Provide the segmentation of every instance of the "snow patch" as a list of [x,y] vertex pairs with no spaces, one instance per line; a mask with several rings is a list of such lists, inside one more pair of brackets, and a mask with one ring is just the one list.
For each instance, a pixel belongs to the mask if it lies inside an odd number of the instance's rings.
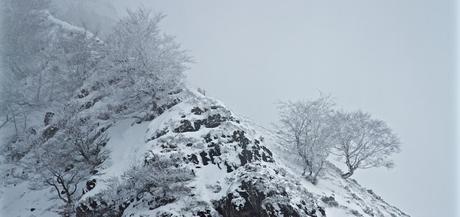
[[106,162],[104,162],[104,168],[97,177],[98,183],[93,189],[84,195],[82,199],[92,196],[107,188],[109,183],[114,179],[118,179],[132,167],[142,162],[148,149],[146,142],[146,135],[148,127],[148,121],[140,124],[132,124],[136,121],[132,119],[126,119],[118,122],[108,130],[108,136],[110,139],[105,148],[110,151],[109,153],[109,157]]

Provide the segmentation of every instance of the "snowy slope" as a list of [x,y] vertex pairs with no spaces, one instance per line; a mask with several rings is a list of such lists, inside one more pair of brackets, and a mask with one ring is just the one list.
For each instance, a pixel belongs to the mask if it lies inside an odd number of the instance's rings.
[[[327,206],[327,198],[334,197],[334,201],[337,202],[337,206],[332,206],[327,209],[328,216],[346,216],[344,213],[367,216],[408,216],[397,208],[389,204],[371,190],[360,186],[353,178],[345,179],[341,178],[342,171],[337,167],[331,163],[328,163],[325,173],[316,186],[305,180],[302,180],[302,185],[306,186],[316,197],[322,199]],[[261,132],[265,134],[272,141],[268,143],[270,148],[275,153],[275,157],[281,165],[284,168],[292,174],[302,174],[299,160],[292,157],[296,155],[293,150],[282,146],[277,142],[277,136],[262,127],[255,127]]]
[[[56,212],[58,206],[63,204],[58,202],[52,188],[39,188],[30,183],[26,180],[27,174],[19,168],[5,163],[4,159],[0,155],[0,217],[51,217],[58,216]],[[50,40],[70,40],[80,35],[84,35],[89,38],[93,38],[98,43],[101,41],[93,35],[93,34],[54,17],[47,11],[37,11],[35,15],[40,21],[39,26],[48,30],[46,33]],[[43,117],[47,111],[35,111],[28,114],[28,125],[32,128],[40,129],[43,128]],[[13,134],[13,129],[5,127],[0,130],[0,142],[8,141],[5,139]]]
[[[134,163],[140,164],[143,156],[151,152],[163,156],[178,154],[185,160],[181,163],[194,171],[194,179],[187,185],[192,189],[191,193],[175,201],[160,207],[149,207],[149,201],[133,203],[123,212],[123,216],[293,216],[408,216],[396,208],[388,204],[382,199],[353,180],[345,180],[341,178],[339,169],[329,163],[326,173],[317,185],[313,185],[300,176],[301,170],[294,154],[288,148],[280,146],[275,135],[266,130],[240,118],[229,110],[220,102],[190,91],[185,91],[180,95],[181,101],[150,122],[131,126],[126,120],[113,126],[113,143],[111,158],[112,164],[105,171],[111,171],[96,177],[99,184],[121,174],[125,167]],[[96,187],[87,194],[92,196],[100,194],[102,188]],[[99,200],[90,213],[94,215],[102,204]],[[92,201],[85,197],[82,204]],[[140,139],[144,139],[142,145]]]
[[[160,206],[153,207],[148,199],[127,202],[125,208],[116,213],[120,216],[259,216],[330,216],[334,217],[357,216],[391,217],[408,216],[369,190],[365,189],[352,179],[346,180],[342,179],[339,171],[333,164],[328,164],[326,172],[317,185],[313,185],[300,175],[301,171],[298,160],[289,148],[281,146],[276,135],[248,120],[243,119],[230,111],[220,102],[192,91],[185,90],[176,95],[177,103],[152,120],[139,123],[133,119],[114,120],[107,132],[110,139],[106,147],[109,157],[96,176],[88,178],[96,180],[96,186],[82,196],[79,205],[79,216],[105,216],[107,202],[100,198],[106,198],[114,179],[123,182],[123,174],[134,166],[141,165],[145,157],[152,153],[165,158],[172,155],[182,156],[181,165],[193,171],[193,179],[186,184],[191,190],[188,194]],[[56,216],[55,209],[61,203],[52,196],[52,189],[34,190],[25,182],[3,190],[2,197],[1,216],[21,217],[38,216]],[[93,106],[96,112],[99,106]]]
[[[341,217],[352,216],[397,217],[408,216],[369,190],[364,188],[352,179],[345,180],[340,177],[341,172],[332,164],[328,164],[324,175],[317,185],[313,185],[301,176],[300,163],[291,149],[280,145],[278,137],[271,132],[233,113],[223,103],[186,89],[181,92],[169,95],[172,99],[156,102],[159,113],[154,113],[149,120],[132,118],[151,111],[134,111],[129,115],[121,116],[109,115],[107,119],[100,119],[100,114],[106,114],[109,103],[115,101],[95,91],[71,100],[88,106],[83,112],[94,120],[102,127],[106,127],[109,140],[105,148],[109,157],[100,167],[97,174],[80,183],[81,198],[77,205],[77,217],[124,216],[137,217],[144,216],[222,216],[226,217],[247,216],[324,216]],[[150,198],[141,198],[131,195],[133,199],[121,202],[110,200],[114,183],[123,184],[125,173],[135,166],[143,166],[145,159],[152,155],[166,159],[172,156],[180,156],[177,164],[193,173],[192,179],[185,183],[190,192],[174,199],[161,202],[160,206]],[[15,182],[2,182],[0,189],[0,217],[30,217],[34,216],[55,217],[57,208],[63,204],[56,197],[52,188],[36,188],[27,181]],[[63,37],[72,37],[72,33],[80,33],[84,30],[56,19],[47,13],[43,13],[44,25],[51,25],[51,33]],[[21,172],[8,165],[1,165],[2,176],[12,175],[21,176]],[[37,126],[42,120],[43,114],[37,114]],[[92,189],[86,189],[89,180]]]

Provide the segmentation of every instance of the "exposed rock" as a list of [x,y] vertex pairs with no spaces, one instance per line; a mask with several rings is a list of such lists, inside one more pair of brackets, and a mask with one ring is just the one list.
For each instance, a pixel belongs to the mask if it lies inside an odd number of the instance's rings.
[[[295,206],[289,203],[289,200],[284,200],[280,198],[289,197],[283,188],[273,189],[269,189],[264,179],[256,179],[256,182],[244,181],[242,182],[238,190],[229,194],[224,198],[214,203],[217,211],[224,217],[269,217],[288,216],[292,217],[311,216],[315,216],[316,209],[309,210],[306,206],[306,203],[298,204]],[[235,201],[240,201],[242,202],[235,203]]]
[[328,196],[330,197],[324,196],[322,198],[321,196],[321,201],[322,201],[329,206],[333,207],[337,207],[339,205],[338,203],[333,196]]
[[204,113],[204,111],[198,107],[194,107],[191,111],[192,113],[196,115],[200,115]]
[[46,112],[44,119],[44,125],[47,126],[51,123],[52,119],[53,118],[55,114],[52,112]]
[[[176,156],[184,162],[176,167],[183,166],[189,169],[193,178],[189,185],[192,192],[177,198],[158,195],[148,197],[141,195],[130,195],[132,199],[122,202],[104,201],[104,192],[79,203],[78,210],[78,217],[95,216],[136,216],[136,209],[146,210],[145,215],[149,217],[165,216],[172,217],[192,216],[209,217],[275,217],[279,216],[302,217],[325,217],[328,208],[344,209],[348,216],[369,213],[377,215],[382,214],[373,208],[356,211],[340,206],[334,197],[322,197],[311,193],[302,183],[304,179],[281,166],[285,162],[275,162],[273,146],[267,145],[274,140],[267,134],[260,135],[245,123],[241,124],[225,107],[207,99],[197,102],[195,98],[188,101],[181,97],[180,103],[169,108],[162,106],[157,106],[158,111],[171,112],[159,120],[154,118],[147,136],[148,151],[163,156]],[[359,192],[348,190],[351,199],[355,193],[361,197],[365,194],[378,200],[371,192]],[[355,203],[364,203],[363,199],[356,199]],[[406,217],[403,213],[397,217]],[[393,210],[387,213],[397,213]]]
[[77,94],[78,98],[83,98],[89,95],[89,91],[85,89],[81,89],[79,94],[78,95]]
[[59,129],[56,126],[52,125],[51,125],[46,128],[45,129],[42,134],[42,137],[46,140],[50,139],[51,138],[56,134]]
[[191,125],[193,124],[188,120],[181,120],[181,125],[175,129],[174,130],[175,133],[181,133],[190,132],[194,132],[198,130],[199,128],[198,129],[194,128],[195,127]]

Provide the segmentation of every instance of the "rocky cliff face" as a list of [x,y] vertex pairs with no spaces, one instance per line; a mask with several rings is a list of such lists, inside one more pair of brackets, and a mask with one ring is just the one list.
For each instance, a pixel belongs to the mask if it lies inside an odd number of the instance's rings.
[[[151,121],[133,125],[121,122],[112,127],[117,129],[111,132],[112,136],[123,134],[125,141],[121,144],[113,140],[109,141],[108,148],[113,147],[111,155],[112,162],[120,161],[124,164],[141,164],[149,154],[154,154],[158,158],[169,158],[174,155],[178,165],[191,171],[192,177],[185,185],[191,190],[178,197],[170,198],[159,204],[156,197],[136,198],[117,205],[104,200],[104,194],[110,194],[104,184],[98,185],[88,192],[79,203],[78,216],[222,216],[226,217],[247,216],[397,216],[408,216],[390,205],[370,190],[365,189],[353,180],[345,180],[340,177],[340,171],[330,163],[318,185],[312,185],[301,176],[301,170],[294,154],[290,152],[289,148],[280,146],[275,135],[237,116],[217,101],[206,97],[198,93],[184,91],[177,96],[179,102]],[[120,163],[108,164],[101,174],[94,177],[94,183],[105,183],[124,171],[111,172],[111,167]],[[122,152],[127,156],[136,157],[139,159],[117,158],[119,146],[127,146]]]
[[[313,185],[301,176],[302,170],[300,163],[290,148],[280,145],[279,140],[275,134],[234,114],[220,102],[189,90],[173,94],[174,99],[163,105],[155,106],[158,111],[147,120],[130,119],[102,120],[107,128],[109,140],[105,148],[109,158],[102,164],[97,173],[80,184],[81,198],[76,207],[78,217],[97,216],[200,216],[246,217],[259,216],[328,216],[337,217],[352,216],[397,217],[408,216],[397,208],[389,204],[370,190],[364,188],[352,179],[346,180],[341,178],[339,169],[329,162],[317,185]],[[52,189],[31,189],[28,182],[10,185],[2,189],[2,211],[5,216],[57,216],[55,211],[59,201],[53,196]],[[125,185],[127,173],[134,167],[143,168],[152,156],[159,162],[168,161],[168,165],[181,171],[188,171],[188,177],[182,180],[180,188],[168,186],[170,192],[142,194],[131,191],[129,185]],[[162,175],[160,170],[149,172],[135,174],[140,177]],[[85,112],[97,116],[98,105],[89,107]],[[182,193],[176,194],[177,188]]]

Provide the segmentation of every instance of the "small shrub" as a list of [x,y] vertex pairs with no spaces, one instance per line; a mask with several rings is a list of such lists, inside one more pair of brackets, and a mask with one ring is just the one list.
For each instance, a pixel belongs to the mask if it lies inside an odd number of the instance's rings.
[[337,207],[339,204],[338,203],[333,196],[328,196],[330,197],[324,196],[322,198],[321,196],[321,201],[328,205],[328,206],[333,207]]

